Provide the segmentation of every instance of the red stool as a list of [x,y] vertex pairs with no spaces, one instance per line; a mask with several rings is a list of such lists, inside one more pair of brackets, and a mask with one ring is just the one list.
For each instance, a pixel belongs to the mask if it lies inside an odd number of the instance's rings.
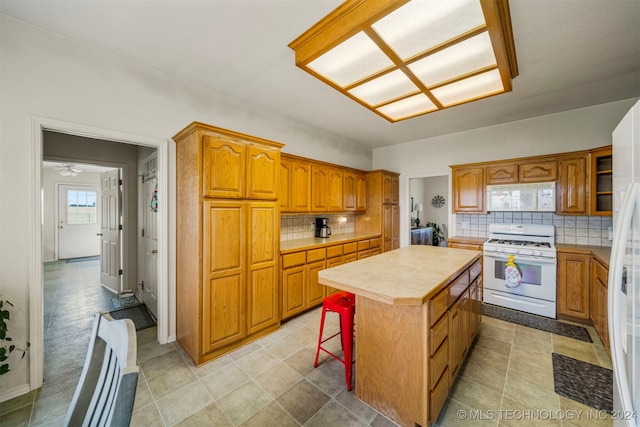
[[[314,367],[318,367],[319,354],[321,350],[327,353],[332,357],[342,362],[345,366],[347,390],[351,390],[353,350],[353,336],[355,309],[355,295],[344,291],[340,291],[324,298],[323,302],[318,344],[314,365]],[[323,339],[323,333],[326,311],[336,312],[340,318],[340,332],[334,334],[327,338]],[[342,359],[322,346],[322,344],[340,334],[344,357]]]

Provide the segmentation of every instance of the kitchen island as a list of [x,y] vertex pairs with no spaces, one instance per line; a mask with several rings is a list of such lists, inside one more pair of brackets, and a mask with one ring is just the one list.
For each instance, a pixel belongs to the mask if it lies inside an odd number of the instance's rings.
[[458,371],[478,330],[482,297],[482,252],[420,245],[402,248],[319,272],[319,283],[356,294],[356,357],[355,395],[402,426],[427,425],[435,421]]

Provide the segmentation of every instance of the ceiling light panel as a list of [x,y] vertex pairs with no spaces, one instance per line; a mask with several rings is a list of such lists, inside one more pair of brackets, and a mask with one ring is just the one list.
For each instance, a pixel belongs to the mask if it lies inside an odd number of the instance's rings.
[[388,58],[366,34],[360,32],[316,59],[308,64],[308,67],[323,76],[329,79],[338,85],[344,87],[357,81],[393,66],[393,62]]
[[508,0],[347,0],[288,45],[295,51],[296,65],[388,120],[393,122],[512,90],[512,81],[518,74]]
[[366,103],[373,106],[404,96],[413,92],[419,91],[418,87],[400,70],[396,70],[352,89],[349,93]]
[[437,108],[427,96],[423,94],[419,94],[384,106],[377,109],[377,111],[395,121],[405,118],[427,113],[436,110]]
[[497,65],[496,60],[491,43],[488,32],[483,33],[428,56],[409,65],[409,69],[428,87],[434,86],[440,83]]
[[447,107],[496,94],[504,91],[499,71],[493,70],[462,80],[438,88],[430,91],[443,105]]
[[478,0],[414,0],[402,6],[371,26],[376,32],[394,51],[403,60],[433,48],[475,28],[485,25],[482,9]]

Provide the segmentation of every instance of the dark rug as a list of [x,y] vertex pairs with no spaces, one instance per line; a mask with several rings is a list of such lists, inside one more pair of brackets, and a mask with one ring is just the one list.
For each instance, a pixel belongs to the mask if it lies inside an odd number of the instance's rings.
[[131,319],[134,323],[137,331],[139,331],[156,325],[155,321],[148,312],[144,304],[140,304],[135,306],[112,311],[109,313],[113,319],[122,319],[127,318]]
[[134,294],[133,296],[122,298],[119,297],[115,298],[111,298],[111,299],[114,309],[119,309],[128,307],[141,304],[140,302]]
[[529,327],[591,343],[593,342],[586,328],[579,326],[558,321],[545,317],[497,306],[490,304],[482,303],[482,313],[483,315],[507,321]]
[[85,257],[75,258],[71,258],[66,260],[66,263],[71,263],[89,261],[100,260],[100,256],[93,256],[89,257]]
[[613,381],[612,370],[555,353],[552,353],[554,380],[554,388],[556,393],[563,396],[591,407],[611,413],[613,410]]

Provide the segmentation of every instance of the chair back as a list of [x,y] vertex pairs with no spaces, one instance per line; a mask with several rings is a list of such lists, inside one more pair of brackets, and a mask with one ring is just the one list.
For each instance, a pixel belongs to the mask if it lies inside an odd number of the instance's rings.
[[135,326],[131,319],[114,320],[108,313],[96,314],[91,339],[82,373],[64,422],[64,426],[129,426],[134,404],[139,368],[136,364],[137,350],[137,342]]

